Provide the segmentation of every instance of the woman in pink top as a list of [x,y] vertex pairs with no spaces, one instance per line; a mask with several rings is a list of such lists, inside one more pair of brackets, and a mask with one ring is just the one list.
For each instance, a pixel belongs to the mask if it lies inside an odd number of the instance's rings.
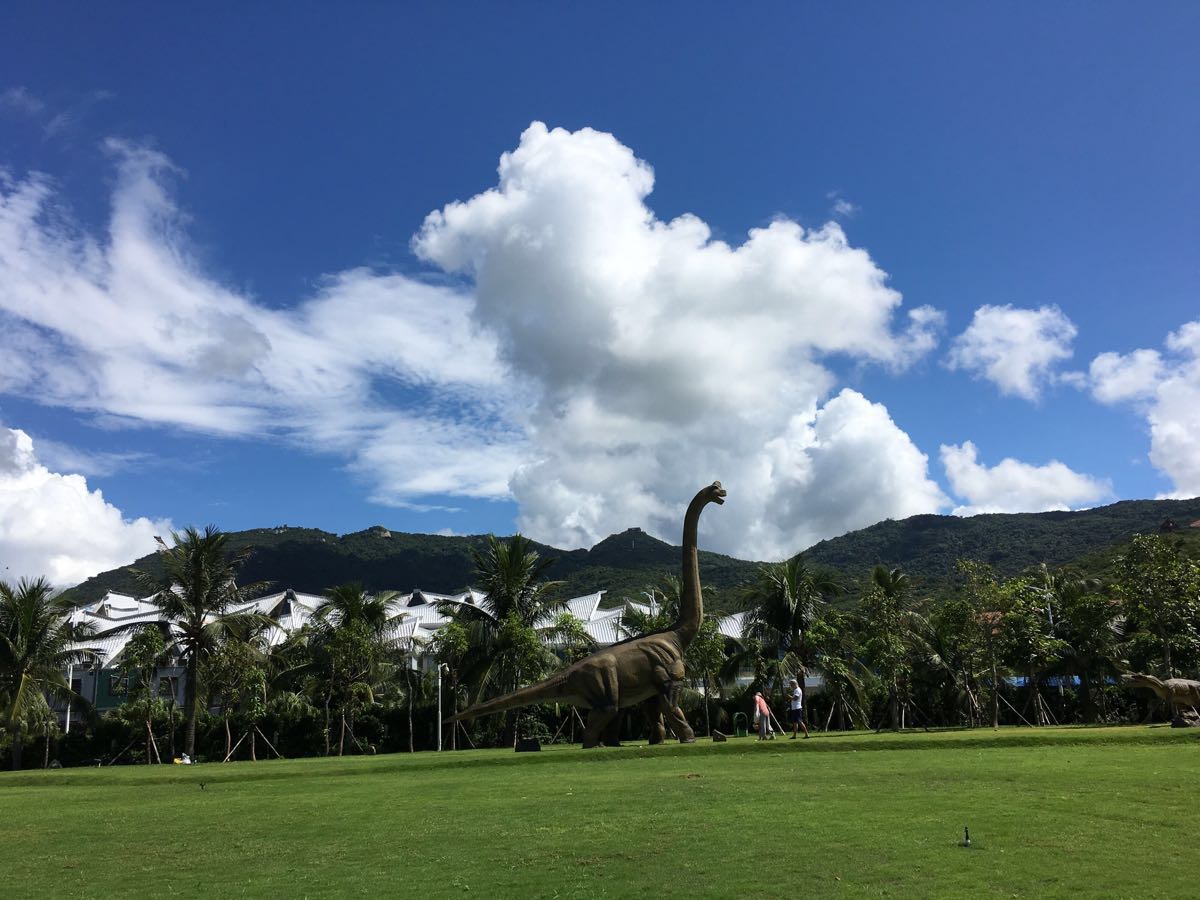
[[760,691],[755,694],[755,717],[758,722],[758,726],[759,740],[767,740],[769,735],[773,739],[773,730],[771,724],[771,715],[769,706]]

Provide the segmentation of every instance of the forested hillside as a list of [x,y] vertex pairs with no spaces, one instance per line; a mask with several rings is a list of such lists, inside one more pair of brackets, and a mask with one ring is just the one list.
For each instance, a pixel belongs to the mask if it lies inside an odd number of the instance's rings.
[[[484,536],[453,537],[390,532],[380,526],[341,536],[319,530],[281,526],[230,533],[231,548],[251,546],[255,549],[242,571],[246,582],[269,581],[278,589],[291,588],[301,592],[320,593],[336,585],[358,580],[369,590],[395,589],[406,592],[415,588],[450,594],[471,585],[474,574],[471,549],[484,546]],[[635,596],[669,574],[680,574],[680,549],[634,528],[606,539],[589,550],[565,551],[537,543],[539,553],[556,560],[547,577],[564,582],[559,592],[570,597],[604,589],[609,604]],[[701,572],[705,585],[713,588],[709,606],[714,609],[728,608],[738,588],[752,577],[756,564],[701,551]],[[95,576],[70,591],[80,603],[96,599],[110,590],[135,595],[138,590],[131,568],[157,572],[157,559],[152,553],[133,564]]]
[[[1086,511],[1031,514],[994,514],[966,518],[926,515],[887,521],[815,545],[805,554],[813,563],[835,569],[849,585],[860,581],[877,562],[906,571],[923,591],[945,593],[958,559],[968,558],[990,563],[1000,575],[1011,575],[1044,562],[1052,568],[1078,561],[1104,569],[1115,547],[1138,533],[1157,533],[1168,519],[1189,537],[1200,532],[1190,524],[1200,520],[1200,499],[1173,501],[1126,501]],[[232,533],[233,547],[254,546],[254,552],[243,572],[247,581],[267,580],[279,588],[319,593],[337,584],[360,580],[368,589],[458,591],[473,582],[471,548],[482,546],[483,536],[451,537],[393,532],[377,527],[341,536],[315,529],[283,526]],[[679,548],[634,528],[605,539],[591,549],[566,551],[538,544],[538,551],[557,560],[548,575],[563,582],[562,593],[573,596],[605,588],[609,604],[633,596],[680,568]],[[701,551],[701,574],[705,585],[712,588],[708,605],[715,610],[737,608],[737,589],[753,578],[757,563]],[[128,566],[91,578],[70,592],[82,603],[100,597],[107,591],[138,592]],[[134,565],[154,572],[156,560],[151,554]]]
[[990,514],[966,518],[923,514],[902,520],[890,520],[814,545],[805,553],[809,561],[848,573],[864,573],[877,563],[898,567],[920,580],[935,582],[952,577],[957,559],[973,559],[990,564],[1002,576],[1013,575],[1043,562],[1053,569],[1126,542],[1135,534],[1157,534],[1165,522],[1171,521],[1184,533],[1199,531],[1188,526],[1200,518],[1200,498],[1188,500],[1125,501],[1089,510],[1030,514]]

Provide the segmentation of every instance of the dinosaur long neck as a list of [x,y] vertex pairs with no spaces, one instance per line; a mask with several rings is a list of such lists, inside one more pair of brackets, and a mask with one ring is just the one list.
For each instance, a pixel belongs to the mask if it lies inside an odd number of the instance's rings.
[[708,501],[702,490],[691,502],[685,514],[682,544],[682,587],[679,616],[674,628],[683,646],[688,646],[698,633],[703,616],[703,603],[698,564],[697,532],[700,513]]

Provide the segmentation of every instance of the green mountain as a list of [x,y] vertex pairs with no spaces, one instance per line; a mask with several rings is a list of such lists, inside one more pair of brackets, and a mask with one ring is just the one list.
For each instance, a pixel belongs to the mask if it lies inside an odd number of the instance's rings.
[[[242,571],[244,582],[270,581],[276,589],[291,588],[301,592],[318,594],[338,584],[359,580],[370,590],[394,589],[406,592],[415,588],[449,594],[471,585],[475,573],[470,550],[484,547],[485,536],[452,537],[391,532],[381,526],[341,536],[315,529],[281,526],[230,533],[230,548],[253,547],[253,552]],[[680,549],[634,528],[605,539],[589,550],[566,551],[536,543],[539,554],[556,560],[546,575],[563,583],[558,592],[570,598],[605,588],[607,605],[614,605],[624,597],[636,597],[666,575],[680,573]],[[756,565],[719,554],[700,551],[701,578],[712,591],[706,599],[713,610],[732,608],[737,588],[752,578]],[[128,566],[102,573],[71,589],[70,594],[81,604],[98,598],[110,591],[137,595],[138,589],[131,568],[159,572],[157,557],[153,553]]]
[[[968,558],[989,562],[1001,575],[1012,575],[1044,562],[1051,568],[1077,562],[1101,573],[1121,546],[1137,533],[1156,533],[1169,521],[1192,548],[1200,548],[1200,504],[1199,499],[1173,501],[1126,501],[1090,510],[1031,514],[992,514],[967,518],[927,515],[887,521],[816,544],[805,552],[811,562],[837,570],[849,586],[861,582],[875,564],[900,567],[911,575],[920,589],[937,595],[949,590],[957,559]],[[484,546],[484,536],[451,537],[390,532],[380,526],[341,536],[315,529],[281,526],[231,533],[231,546],[255,548],[243,572],[246,581],[270,581],[276,587],[318,594],[337,584],[360,580],[370,590],[418,588],[445,594],[461,590],[472,582],[471,548]],[[647,589],[666,575],[679,573],[680,549],[634,528],[605,539],[589,550],[563,550],[537,544],[540,553],[556,560],[548,575],[563,582],[561,594],[572,597],[605,588],[608,606]],[[707,604],[714,612],[737,608],[739,589],[753,579],[757,564],[702,550],[700,559]],[[138,593],[129,566],[97,575],[69,591],[81,604],[109,592]],[[154,572],[158,562],[153,553],[133,565]]]
[[969,517],[922,515],[900,520],[888,520],[840,537],[819,542],[805,553],[812,562],[860,577],[876,564],[898,566],[915,578],[936,582],[952,578],[956,561],[962,557],[990,563],[1000,575],[1011,576],[1043,562],[1054,569],[1127,542],[1133,535],[1158,533],[1165,523],[1173,523],[1181,534],[1195,533],[1190,523],[1200,521],[1200,498],[1187,500],[1125,501],[1084,511],[1025,514],[988,514]]

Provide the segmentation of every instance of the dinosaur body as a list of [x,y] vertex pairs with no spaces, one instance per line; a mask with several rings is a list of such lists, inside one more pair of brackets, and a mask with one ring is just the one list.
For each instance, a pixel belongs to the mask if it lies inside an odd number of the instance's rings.
[[694,496],[685,514],[682,553],[682,592],[679,617],[671,627],[614,644],[590,655],[542,681],[464,710],[449,721],[468,719],[536,703],[563,703],[590,710],[583,741],[584,748],[599,746],[604,731],[621,709],[642,705],[652,723],[652,742],[660,741],[666,736],[660,717],[665,717],[680,742],[694,742],[694,734],[678,706],[678,694],[685,676],[684,653],[698,632],[704,613],[698,566],[697,527],[701,511],[709,502],[723,503],[726,492],[717,481]]
[[1132,685],[1152,690],[1159,698],[1169,702],[1174,710],[1200,709],[1200,681],[1178,678],[1171,678],[1163,680],[1144,674],[1133,674],[1127,677]]

